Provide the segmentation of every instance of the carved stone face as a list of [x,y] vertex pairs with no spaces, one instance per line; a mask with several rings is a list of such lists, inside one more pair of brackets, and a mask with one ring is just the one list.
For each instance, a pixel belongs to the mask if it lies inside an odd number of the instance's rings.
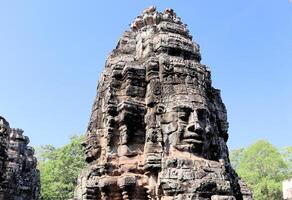
[[95,136],[91,135],[91,137],[87,137],[86,139],[87,140],[83,142],[82,145],[84,147],[85,151],[85,160],[88,162],[90,162],[94,160],[98,157],[98,155],[100,152],[100,148],[98,144],[97,139]]
[[201,155],[205,152],[202,151],[207,148],[214,133],[213,128],[214,125],[211,123],[210,116],[207,106],[196,106],[180,104],[173,107],[173,108],[164,114],[162,122],[162,129],[164,134],[167,135],[170,146],[178,150],[183,151],[190,152],[197,155]]

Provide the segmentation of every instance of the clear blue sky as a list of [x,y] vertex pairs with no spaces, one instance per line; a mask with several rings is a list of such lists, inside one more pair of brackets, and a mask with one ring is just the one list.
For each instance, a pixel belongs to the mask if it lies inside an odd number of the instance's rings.
[[201,45],[202,62],[210,67],[212,71],[213,86],[222,90],[222,99],[227,107],[230,126],[229,133],[230,137],[228,144],[230,148],[244,147],[259,139],[265,138],[278,147],[292,145],[292,8],[292,2],[288,0],[224,0],[218,1],[198,0],[194,1],[170,0],[153,1],[149,0],[131,0],[83,1],[79,0],[5,1],[0,1],[0,84],[1,88],[0,105],[0,114],[8,119],[12,127],[22,128],[29,137],[33,146],[48,144],[59,146],[68,142],[70,135],[83,133],[86,129],[96,91],[97,82],[107,56],[115,46],[118,39],[135,17],[145,8],[151,5],[156,5],[159,10],[163,10],[167,7],[172,7],[188,26],[195,41]]

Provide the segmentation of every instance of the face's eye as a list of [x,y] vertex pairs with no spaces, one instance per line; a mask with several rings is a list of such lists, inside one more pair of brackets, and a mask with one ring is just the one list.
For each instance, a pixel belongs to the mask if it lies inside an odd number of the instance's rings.
[[183,121],[187,122],[189,117],[189,113],[187,112],[178,112],[178,118]]
[[208,112],[206,111],[208,110],[202,109],[198,109],[197,112],[197,116],[199,121],[202,121],[206,120]]
[[157,105],[156,112],[157,114],[161,114],[165,113],[165,107],[161,105],[159,105],[158,107]]

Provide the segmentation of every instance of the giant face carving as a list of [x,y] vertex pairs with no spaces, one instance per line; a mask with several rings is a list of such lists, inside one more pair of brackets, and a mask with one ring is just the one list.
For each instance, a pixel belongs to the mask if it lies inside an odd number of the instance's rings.
[[206,156],[206,151],[210,146],[213,137],[215,137],[216,133],[215,129],[214,116],[211,115],[208,106],[200,103],[196,103],[172,102],[173,106],[168,106],[168,109],[163,115],[161,123],[162,131],[166,139],[165,144],[169,144],[170,151],[173,147],[174,148],[180,151],[190,152],[191,153],[200,156]]

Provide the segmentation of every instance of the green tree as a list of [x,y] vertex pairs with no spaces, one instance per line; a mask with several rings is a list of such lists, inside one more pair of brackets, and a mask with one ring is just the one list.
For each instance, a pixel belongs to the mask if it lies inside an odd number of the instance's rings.
[[290,146],[285,148],[284,147],[283,155],[284,159],[288,166],[289,172],[289,174],[292,174],[292,146]]
[[268,200],[266,199],[281,200],[282,196],[281,184],[283,180],[291,175],[289,171],[289,167],[283,158],[280,152],[271,144],[265,140],[259,140],[254,144],[245,149],[240,157],[240,163],[237,172],[248,185],[251,189],[256,200]]
[[245,149],[244,148],[240,148],[240,149],[231,150],[230,153],[230,155],[229,156],[232,167],[237,171],[241,162],[241,159]]
[[41,174],[41,194],[43,200],[62,200],[72,198],[78,175],[81,169],[85,167],[84,156],[83,150],[81,144],[85,136],[74,136],[70,139],[70,143],[60,148],[56,148],[50,145],[46,145],[41,147],[37,149],[38,164]]

